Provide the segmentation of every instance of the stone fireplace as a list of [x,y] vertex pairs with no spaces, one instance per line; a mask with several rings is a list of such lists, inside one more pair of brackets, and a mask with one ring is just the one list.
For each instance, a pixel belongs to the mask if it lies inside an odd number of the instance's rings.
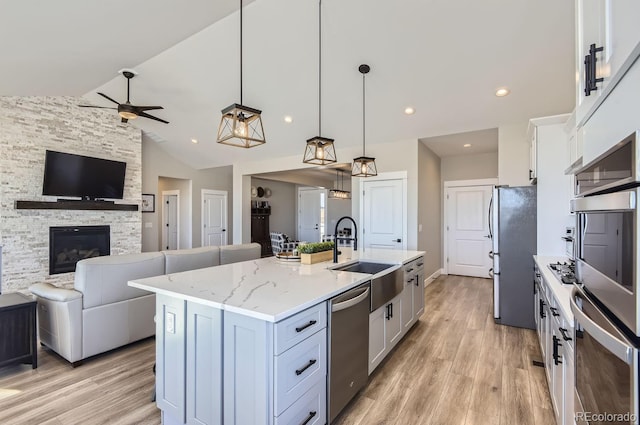
[[100,256],[110,255],[110,226],[64,226],[62,227],[50,227],[49,232],[49,273],[50,275],[75,271],[76,263],[82,259]]

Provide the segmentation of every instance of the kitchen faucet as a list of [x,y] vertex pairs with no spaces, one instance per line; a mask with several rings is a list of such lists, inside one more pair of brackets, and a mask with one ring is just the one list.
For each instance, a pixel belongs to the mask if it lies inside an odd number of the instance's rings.
[[[354,242],[353,247],[353,251],[357,251],[357,225],[353,218],[349,216],[342,216],[336,223],[334,233],[334,238],[333,259],[333,263],[338,263],[338,240],[353,240]],[[349,237],[338,237],[338,229],[340,222],[345,219],[349,219],[353,224],[354,228],[353,238]]]

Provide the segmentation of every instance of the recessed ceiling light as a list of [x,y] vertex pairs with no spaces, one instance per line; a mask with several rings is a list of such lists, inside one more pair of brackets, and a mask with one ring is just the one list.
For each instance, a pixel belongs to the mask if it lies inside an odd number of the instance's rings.
[[293,122],[293,118],[292,117],[287,115],[287,116],[284,117],[284,121],[287,123],[291,123]]
[[198,140],[194,138],[190,140],[192,141],[191,142],[195,144],[199,143],[198,142]]
[[508,88],[504,87],[497,89],[497,90],[495,94],[496,96],[501,97],[508,96],[506,95],[510,94],[510,90]]
[[407,115],[411,115],[415,113],[415,109],[412,107],[406,107],[404,111],[405,114]]
[[471,147],[471,144],[467,143],[462,146],[465,148],[467,148]]

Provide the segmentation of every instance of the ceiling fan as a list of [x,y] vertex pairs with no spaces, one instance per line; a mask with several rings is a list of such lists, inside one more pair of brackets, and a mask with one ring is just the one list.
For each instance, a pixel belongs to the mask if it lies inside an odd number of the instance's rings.
[[164,109],[162,106],[137,106],[130,103],[130,80],[137,74],[131,70],[122,70],[121,73],[127,80],[127,101],[124,103],[120,103],[103,93],[98,92],[99,95],[118,105],[117,108],[113,107],[107,107],[88,105],[78,105],[81,107],[89,108],[112,109],[116,109],[121,118],[121,123],[126,123],[130,120],[142,117],[162,122],[163,123],[168,124],[169,122],[146,113],[145,111]]

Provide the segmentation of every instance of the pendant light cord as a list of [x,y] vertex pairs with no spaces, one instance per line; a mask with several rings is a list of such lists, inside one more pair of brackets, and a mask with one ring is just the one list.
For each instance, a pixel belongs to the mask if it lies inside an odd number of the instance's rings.
[[240,0],[240,104],[243,104],[243,0]]
[[318,46],[319,44],[318,53],[318,66],[319,64],[318,73],[318,128],[318,135],[321,136],[322,135],[321,126],[322,111],[321,107],[322,91],[321,79],[322,61],[322,41],[321,37],[322,31],[322,7],[321,9],[322,0],[319,0],[318,25]]
[[363,105],[362,109],[363,113],[363,156],[365,156],[365,73],[363,73],[363,101],[362,105]]

